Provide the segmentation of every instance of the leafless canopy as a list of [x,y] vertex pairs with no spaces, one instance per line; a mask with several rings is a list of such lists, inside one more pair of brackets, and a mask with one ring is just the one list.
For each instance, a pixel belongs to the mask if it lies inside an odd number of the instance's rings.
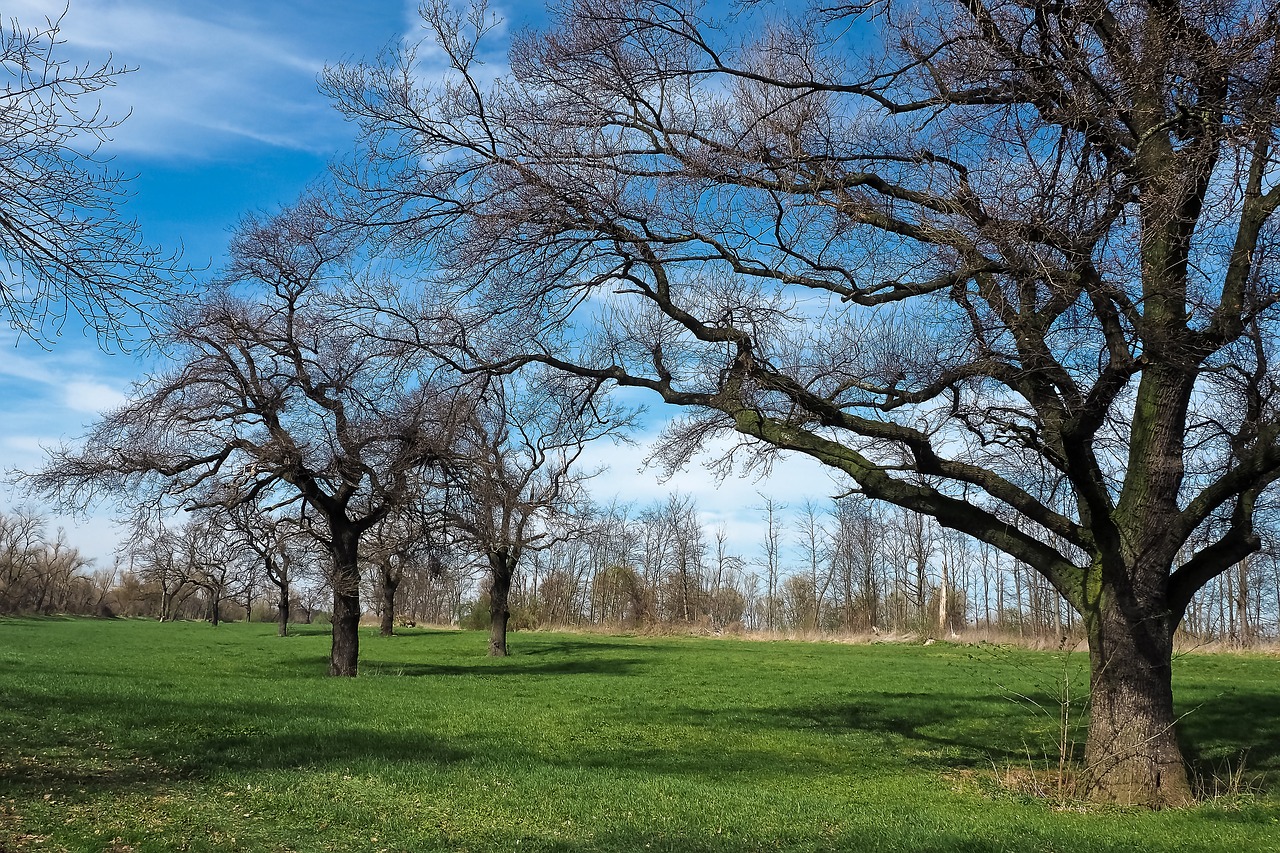
[[[1123,706],[1171,723],[1167,681],[1169,639],[1194,591],[1259,545],[1252,521],[1259,499],[1280,474],[1280,414],[1276,405],[1277,99],[1280,94],[1277,9],[1269,0],[1087,0],[1077,3],[965,0],[928,4],[817,4],[806,13],[755,2],[725,21],[690,0],[566,0],[547,32],[519,36],[510,52],[511,74],[494,81],[480,61],[492,20],[482,7],[461,16],[439,1],[425,5],[424,19],[453,68],[445,83],[424,83],[411,50],[385,63],[331,69],[326,86],[368,143],[346,177],[362,192],[364,215],[440,266],[443,282],[487,317],[518,317],[528,335],[522,356],[655,393],[691,412],[675,434],[674,463],[719,430],[812,456],[845,473],[863,493],[933,516],[1034,566],[1087,618],[1095,651],[1095,720]],[[1089,748],[1099,763],[1123,741],[1144,757],[1096,771],[1104,797],[1173,803],[1189,796],[1171,736],[1137,736],[1118,721]],[[508,347],[514,322],[500,324]]]
[[31,483],[81,507],[105,494],[186,507],[231,506],[266,497],[301,497],[317,512],[358,516],[370,525],[407,494],[413,469],[440,452],[450,401],[418,373],[419,360],[399,347],[364,335],[360,325],[344,322],[342,310],[331,298],[335,284],[346,282],[343,264],[354,246],[346,237],[323,226],[317,207],[306,202],[277,216],[246,220],[233,242],[233,262],[226,277],[197,299],[171,309],[158,343],[175,367],[136,386],[128,403],[103,418],[77,447],[64,447]]
[[124,217],[122,207],[127,198],[127,177],[114,171],[100,151],[119,121],[104,114],[94,94],[114,85],[127,70],[110,62],[75,64],[62,57],[61,16],[31,27],[12,19],[0,23],[0,73],[4,91],[0,93],[0,315],[20,334],[42,341],[58,333],[69,314],[77,314],[104,340],[116,340],[138,318],[137,310],[152,310],[180,278],[176,259],[143,242],[136,223]]

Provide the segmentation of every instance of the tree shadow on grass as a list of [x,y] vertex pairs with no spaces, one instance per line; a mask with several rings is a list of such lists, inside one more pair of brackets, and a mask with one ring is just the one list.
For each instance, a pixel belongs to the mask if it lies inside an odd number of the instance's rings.
[[468,677],[533,676],[584,674],[594,675],[629,675],[646,663],[640,658],[615,658],[605,659],[587,658],[550,661],[533,665],[509,658],[499,659],[485,659],[485,663],[467,664],[440,664],[394,661],[365,660],[361,664],[361,676],[388,677]]
[[[909,832],[887,828],[871,831],[866,827],[849,828],[843,832],[818,839],[807,835],[799,827],[791,833],[792,837],[764,839],[758,837],[738,839],[724,836],[694,836],[680,832],[656,832],[649,828],[631,833],[595,833],[590,840],[576,841],[525,837],[516,842],[527,848],[552,853],[598,853],[602,851],[663,851],[667,853],[746,853],[763,849],[785,850],[789,849],[847,851],[874,850],[890,853],[1008,853],[1012,850],[1024,851],[1059,850],[1060,838],[1046,833],[1043,837],[1024,834],[1015,841],[1007,837],[982,838],[956,829],[941,829],[926,825]],[[1106,841],[1093,837],[1086,846],[1077,846],[1093,853],[1130,853],[1134,848],[1131,840],[1121,838]]]
[[279,640],[287,640],[294,637],[327,636],[332,633],[332,629],[330,625],[326,624],[314,624],[290,623],[288,627],[288,632],[286,637],[275,637]]
[[74,618],[81,619],[86,617],[72,617],[64,615],[22,614],[20,615],[8,615],[0,616],[0,623],[8,627],[38,627],[45,623],[70,621]]
[[[810,726],[834,732],[857,731],[881,734],[898,742],[925,746],[912,761],[952,767],[990,767],[992,763],[1035,761],[1048,754],[1056,761],[1059,734],[1053,714],[1057,709],[1057,697],[1030,695],[1019,703],[1000,697],[981,698],[948,696],[935,693],[859,692],[850,699],[783,710],[783,716],[792,716],[795,725]],[[1209,777],[1244,762],[1246,769],[1266,774],[1269,789],[1280,784],[1280,701],[1275,693],[1232,690],[1185,711],[1178,725],[1180,739],[1193,771]],[[1082,758],[1087,722],[1082,705],[1072,710],[1078,716],[1070,735],[1077,758]]]
[[1223,774],[1243,765],[1246,771],[1266,774],[1265,784],[1273,790],[1280,785],[1280,695],[1280,691],[1268,692],[1238,688],[1234,688],[1186,708],[1187,703],[1179,703],[1183,714],[1178,724],[1185,754],[1192,763],[1195,772],[1207,778]]
[[[151,698],[141,703],[132,699],[73,691],[29,693],[15,691],[6,697],[8,714],[0,716],[0,727],[11,714],[26,723],[0,746],[0,799],[49,792],[89,795],[119,788],[152,786],[179,779],[202,778],[220,771],[241,771],[346,768],[354,765],[391,766],[401,763],[451,764],[471,758],[472,750],[423,730],[408,719],[397,731],[352,717],[349,709],[320,702],[297,703],[184,701],[171,698]],[[55,721],[46,712],[50,704],[59,710]]]
[[514,646],[514,655],[523,657],[562,653],[577,654],[602,654],[617,653],[621,650],[631,651],[640,650],[647,652],[669,652],[674,650],[673,646],[643,642],[632,638],[611,642],[597,639],[543,635],[536,633],[515,632],[509,639],[509,644]]

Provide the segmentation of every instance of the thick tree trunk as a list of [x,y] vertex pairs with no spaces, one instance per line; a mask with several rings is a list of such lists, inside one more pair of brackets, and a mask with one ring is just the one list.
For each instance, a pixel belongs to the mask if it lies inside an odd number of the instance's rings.
[[334,531],[331,552],[334,559],[332,634],[331,654],[329,676],[355,677],[358,671],[359,623],[361,612],[359,601],[359,575],[357,559],[358,534],[350,531]]
[[1084,782],[1088,796],[1096,801],[1161,808],[1189,805],[1193,798],[1184,761],[1176,736],[1171,679],[1172,638],[1175,620],[1165,614],[1153,614],[1144,619],[1132,604],[1127,613],[1108,590],[1094,612],[1085,614],[1089,632],[1091,667],[1091,711],[1085,758]]
[[510,616],[509,607],[509,598],[513,577],[514,561],[504,551],[488,555],[491,567],[490,611],[491,621],[488,651],[489,656],[505,656],[509,654],[507,646],[507,629]]

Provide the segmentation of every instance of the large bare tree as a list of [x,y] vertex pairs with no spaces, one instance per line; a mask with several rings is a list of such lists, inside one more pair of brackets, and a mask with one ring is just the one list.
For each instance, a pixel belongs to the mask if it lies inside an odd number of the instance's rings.
[[169,293],[176,259],[143,242],[136,223],[125,217],[123,206],[128,196],[128,178],[116,171],[100,151],[119,121],[105,114],[95,94],[116,84],[128,70],[111,62],[73,62],[65,57],[60,16],[33,24],[10,19],[0,22],[0,316],[20,334],[43,341],[56,332],[69,314],[77,314],[105,340],[114,339],[136,320],[135,308],[152,308]]
[[420,467],[439,457],[452,421],[453,398],[421,374],[415,353],[368,332],[371,324],[352,323],[332,297],[335,286],[356,287],[346,272],[354,247],[345,235],[331,229],[317,198],[311,196],[276,216],[247,218],[232,243],[232,262],[224,284],[173,310],[159,341],[175,367],[136,386],[127,402],[95,424],[81,443],[56,450],[45,468],[28,479],[32,487],[75,507],[104,495],[186,508],[232,508],[251,501],[279,502],[298,497],[309,509],[308,529],[322,542],[332,560],[333,626],[330,675],[357,675],[360,538],[399,504],[410,499]]
[[[569,0],[558,7],[548,31],[515,39],[509,75],[489,84],[478,70],[490,21],[482,8],[462,16],[433,1],[423,15],[454,68],[445,83],[424,84],[411,51],[388,63],[331,69],[326,84],[342,110],[362,124],[368,152],[347,175],[368,202],[363,214],[430,253],[449,283],[497,318],[504,340],[527,331],[525,356],[622,385],[649,389],[690,414],[671,434],[674,461],[719,432],[813,457],[844,473],[861,493],[938,519],[1032,566],[1082,614],[1090,645],[1093,707],[1084,764],[1094,798],[1155,806],[1184,804],[1193,797],[1176,733],[1170,664],[1174,632],[1196,590],[1259,547],[1253,513],[1280,472],[1275,361],[1280,23],[1271,0],[1086,0],[1071,3],[953,0],[930,4],[818,3],[808,12],[746,2],[742,17],[718,22],[691,0]],[[583,342],[592,311],[600,332]]]

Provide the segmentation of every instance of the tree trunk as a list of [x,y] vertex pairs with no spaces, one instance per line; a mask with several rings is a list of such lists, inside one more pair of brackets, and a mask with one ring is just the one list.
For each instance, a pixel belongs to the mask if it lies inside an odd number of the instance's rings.
[[380,572],[382,603],[382,609],[380,631],[381,637],[388,637],[393,636],[394,632],[395,597],[400,580],[399,576],[391,571],[389,567],[383,566]]
[[1091,672],[1091,711],[1085,757],[1084,784],[1091,800],[1157,808],[1189,805],[1193,798],[1183,758],[1176,736],[1171,677],[1174,618],[1133,601],[1121,605],[1112,589],[1104,589],[1097,606],[1084,615],[1089,633]]
[[1235,600],[1234,604],[1237,614],[1236,621],[1237,627],[1236,642],[1239,647],[1246,647],[1252,644],[1253,637],[1253,629],[1250,623],[1249,605],[1250,601],[1250,594],[1249,573],[1250,559],[1246,558],[1236,565],[1237,581],[1235,585]]
[[358,671],[359,623],[361,612],[359,601],[359,573],[357,560],[358,534],[352,531],[333,531],[331,551],[334,560],[332,634],[331,654],[329,676],[355,677]]
[[948,612],[949,608],[948,596],[950,580],[946,558],[941,561],[940,571],[941,577],[938,593],[938,630],[940,639],[949,636]]
[[285,582],[278,584],[279,597],[278,601],[277,624],[277,632],[279,637],[283,637],[287,636],[290,611],[289,590],[289,584]]
[[492,579],[490,594],[490,611],[491,621],[488,651],[489,656],[508,656],[506,635],[510,616],[509,607],[509,598],[514,573],[515,559],[502,550],[489,555]]

